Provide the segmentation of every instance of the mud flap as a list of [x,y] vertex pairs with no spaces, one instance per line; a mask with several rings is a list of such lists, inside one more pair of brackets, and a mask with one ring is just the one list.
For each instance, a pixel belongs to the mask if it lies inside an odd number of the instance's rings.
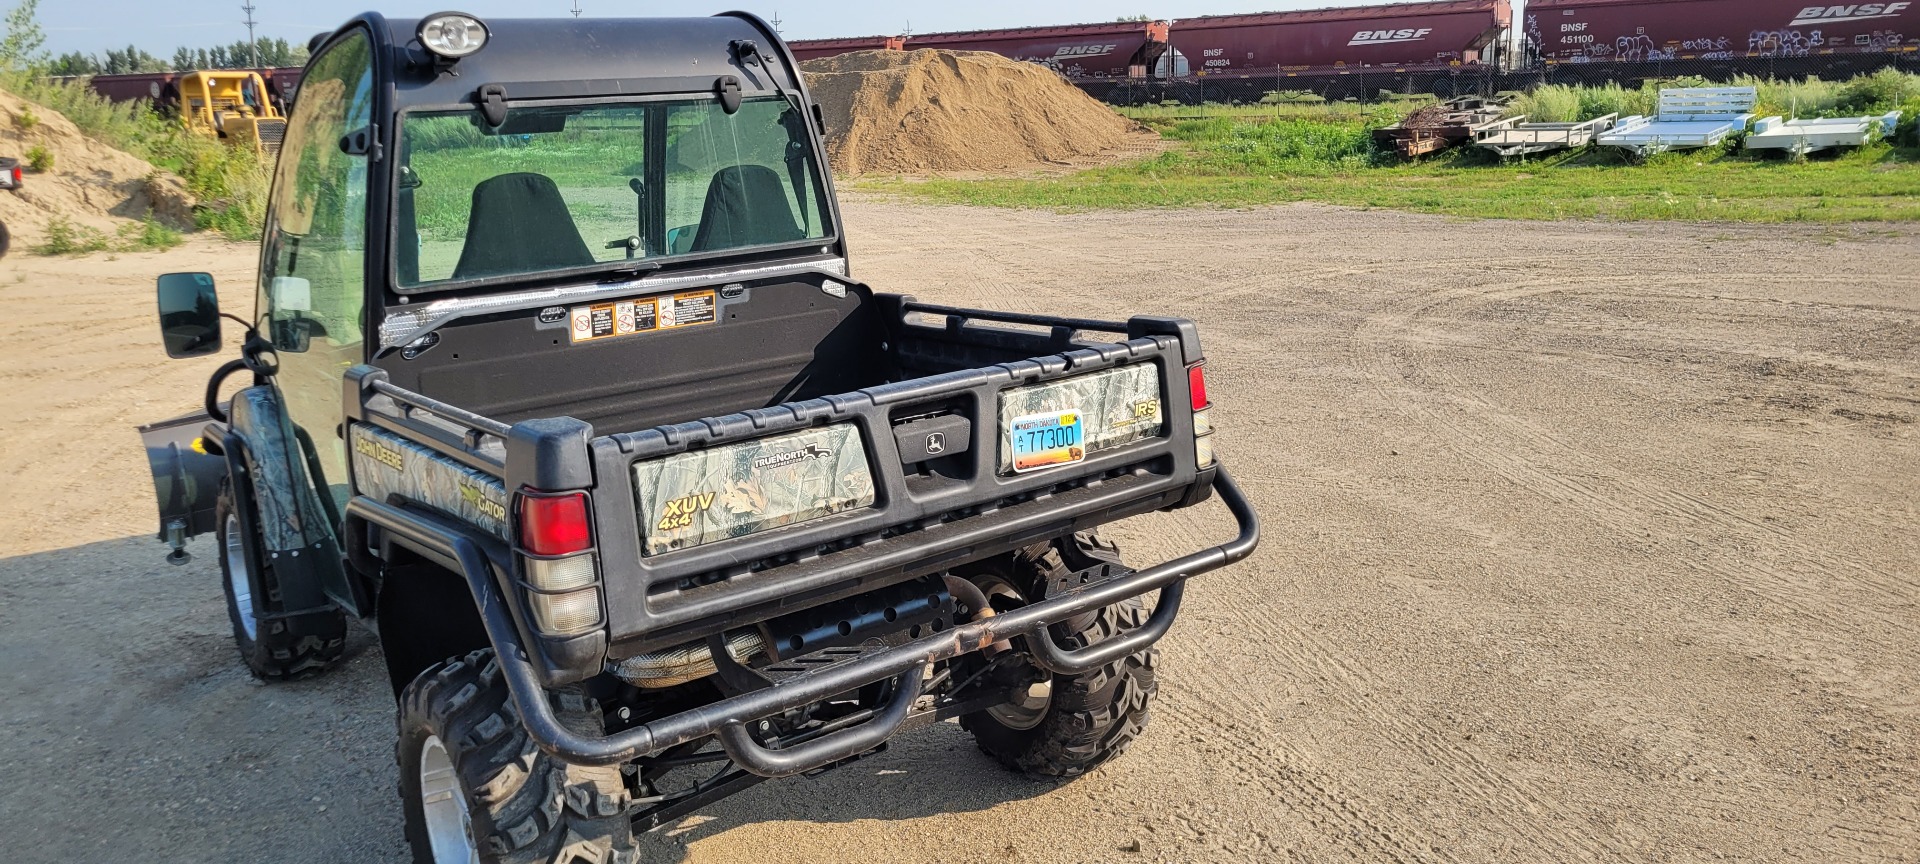
[[309,472],[310,462],[302,441],[285,412],[279,394],[269,385],[249,387],[235,394],[230,410],[230,439],[240,452],[227,454],[236,472],[248,474],[262,546],[259,553],[275,571],[282,609],[299,610],[336,605],[359,616],[363,610],[347,579],[331,503],[316,493]]

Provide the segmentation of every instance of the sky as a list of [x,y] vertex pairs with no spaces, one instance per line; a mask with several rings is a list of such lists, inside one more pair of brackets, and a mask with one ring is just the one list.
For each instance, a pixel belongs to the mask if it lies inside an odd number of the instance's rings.
[[[911,2],[907,0],[853,0],[805,3],[794,0],[745,0],[658,2],[631,0],[577,0],[587,17],[706,15],[742,7],[771,19],[777,14],[784,37],[794,39],[957,30],[1095,22],[1142,14],[1165,18],[1370,4],[1371,0],[1127,0],[1120,3],[1071,0],[1041,4],[1023,0],[974,0],[970,2]],[[195,47],[229,44],[247,37],[241,5],[249,0],[40,0],[40,20],[47,33],[47,49],[56,55],[73,51],[95,54],[131,44],[164,59],[182,44]],[[318,32],[335,28],[349,17],[371,8],[393,17],[413,17],[454,8],[484,18],[569,16],[573,0],[253,0],[257,34],[300,44]],[[18,0],[0,0],[0,7],[11,7]]]

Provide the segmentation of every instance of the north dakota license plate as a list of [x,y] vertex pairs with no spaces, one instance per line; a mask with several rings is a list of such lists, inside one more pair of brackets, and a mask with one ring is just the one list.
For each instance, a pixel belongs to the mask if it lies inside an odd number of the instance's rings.
[[1082,417],[1077,409],[1016,417],[1009,424],[1013,469],[1017,473],[1082,462],[1086,455],[1082,430]]

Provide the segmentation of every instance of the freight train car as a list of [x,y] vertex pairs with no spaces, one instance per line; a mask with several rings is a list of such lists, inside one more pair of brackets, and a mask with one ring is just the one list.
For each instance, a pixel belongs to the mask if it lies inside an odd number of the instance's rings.
[[67,77],[59,80],[68,81],[86,80],[95,92],[112,101],[118,102],[141,101],[160,102],[170,94],[177,103],[175,82],[182,73],[174,72],[158,72],[111,75],[98,75],[85,78]]
[[823,40],[798,40],[788,43],[801,61],[862,50],[908,50],[931,49],[992,52],[1018,61],[1039,63],[1054,68],[1070,79],[1096,81],[1147,77],[1168,46],[1168,21],[1149,21],[919,34],[903,37],[869,37]]
[[905,50],[905,37],[870,36],[811,40],[791,40],[787,44],[798,60],[803,63],[812,60],[860,51],[875,50]]
[[[1427,2],[1241,15],[1211,16],[1179,20],[1172,29],[1171,44],[1201,83],[1206,99],[1253,98],[1275,89],[1312,90],[1335,99],[1381,89],[1399,90],[1421,82],[1452,82],[1464,76],[1475,83],[1497,65],[1499,50],[1513,18],[1509,0],[1446,0]],[[1459,87],[1449,84],[1441,95],[1452,95]]]
[[1837,79],[1891,64],[1911,65],[1920,49],[1920,2],[1813,4],[1803,0],[1529,0],[1522,32],[1527,65],[1544,70],[1548,80],[1581,82],[1605,79],[1630,84],[1650,78],[1689,74],[1717,78],[1740,73],[1783,78],[1813,75]]

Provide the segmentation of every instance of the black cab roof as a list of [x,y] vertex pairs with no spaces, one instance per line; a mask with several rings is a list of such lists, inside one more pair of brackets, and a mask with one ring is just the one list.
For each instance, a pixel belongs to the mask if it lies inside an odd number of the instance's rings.
[[[416,34],[421,19],[390,19],[372,12],[359,15],[320,44],[361,26],[369,30],[385,63],[380,73],[392,83],[393,111],[428,105],[472,104],[481,85],[501,85],[509,99],[712,91],[721,76],[735,77],[744,95],[801,87],[794,58],[771,28],[752,14],[733,12],[707,18],[533,19],[482,19],[490,34],[483,49],[452,64],[440,63],[421,46]],[[751,41],[772,64],[777,84],[760,65],[743,63],[737,45]]]

